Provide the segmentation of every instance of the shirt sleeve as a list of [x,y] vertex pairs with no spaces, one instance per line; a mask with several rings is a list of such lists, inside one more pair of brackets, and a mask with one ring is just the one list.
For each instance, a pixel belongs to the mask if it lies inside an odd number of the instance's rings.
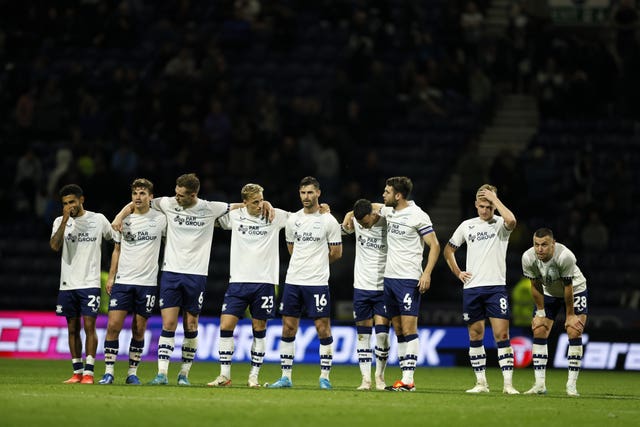
[[231,213],[229,212],[217,218],[218,223],[222,229],[226,230],[230,230],[232,228],[231,223]]
[[380,209],[380,216],[385,217],[391,212],[393,208],[385,206]]
[[51,237],[53,237],[56,232],[60,226],[62,221],[62,217],[57,217],[54,221],[52,227]]
[[102,224],[102,231],[103,239],[116,242],[116,243],[120,243],[120,233],[112,229],[111,224],[104,215],[100,214],[100,220]]
[[524,276],[530,279],[536,279],[541,277],[540,273],[537,267],[536,268],[535,262],[532,258],[531,250],[528,250],[523,253],[521,260],[522,267],[522,271]]
[[207,201],[207,206],[210,211],[213,215],[214,217],[218,218],[224,215],[230,211],[230,204],[225,202],[209,201]]
[[510,235],[511,234],[513,230],[510,230],[506,228],[506,224],[503,218],[499,216],[496,216],[500,224],[499,223],[498,233],[499,237],[503,240],[508,240]]
[[161,224],[162,230],[162,236],[166,237],[167,227],[167,221],[166,216],[162,215],[158,217],[160,218],[159,219]]
[[340,224],[337,221],[331,214],[323,214],[329,216],[326,220],[327,224],[327,240],[329,245],[342,245],[342,237]]
[[294,241],[294,232],[293,228],[292,217],[291,217],[287,220],[285,228],[285,239],[288,244],[292,244]]
[[416,225],[416,228],[420,236],[424,236],[428,234],[433,232],[433,226],[429,216],[426,212],[420,210],[420,214],[418,216],[418,221]]
[[291,214],[290,212],[277,208],[275,208],[275,212],[274,225],[276,225],[280,229],[285,227],[288,219]]
[[453,234],[451,238],[449,239],[449,243],[450,245],[456,247],[454,248],[459,248],[464,242],[465,244],[464,227],[464,223],[461,223],[456,229]]
[[165,213],[165,209],[163,205],[163,201],[167,198],[165,197],[158,197],[160,198],[155,198],[151,200],[151,208],[159,211],[163,213]]
[[576,263],[577,261],[575,256],[569,249],[565,249],[560,256],[558,260],[559,274],[565,283],[569,282],[573,279],[576,268]]

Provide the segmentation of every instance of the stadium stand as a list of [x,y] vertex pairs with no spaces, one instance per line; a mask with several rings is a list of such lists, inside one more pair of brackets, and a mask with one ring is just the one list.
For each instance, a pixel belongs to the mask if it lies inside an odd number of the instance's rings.
[[[610,238],[602,270],[597,254],[582,252],[577,256],[593,286],[594,303],[614,307],[629,304],[634,277],[618,270],[638,260],[632,237],[637,230],[638,146],[637,106],[627,101],[637,88],[632,77],[638,69],[637,46],[627,44],[617,67],[614,53],[606,75],[596,53],[605,51],[606,42],[559,32],[552,26],[538,33],[525,32],[529,50],[522,54],[530,61],[531,73],[512,85],[509,71],[517,68],[512,28],[471,46],[463,39],[459,21],[467,1],[422,0],[320,1],[190,1],[100,0],[55,3],[27,2],[16,4],[0,16],[0,105],[3,154],[1,202],[8,207],[0,231],[0,308],[50,310],[55,299],[60,258],[47,247],[51,224],[58,212],[56,191],[63,183],[76,182],[84,187],[87,197],[85,207],[112,217],[128,198],[128,184],[135,175],[154,180],[158,195],[172,195],[176,175],[194,170],[203,182],[201,197],[212,200],[235,200],[243,183],[256,180],[266,188],[265,197],[275,205],[292,211],[299,207],[295,186],[303,175],[317,175],[325,186],[324,196],[339,218],[359,196],[379,200],[385,176],[408,175],[415,181],[415,199],[427,212],[460,155],[489,120],[500,93],[520,90],[540,96],[532,76],[546,64],[547,52],[565,60],[558,63],[567,80],[560,116],[547,115],[520,163],[528,187],[521,192],[547,208],[516,213],[532,229],[544,223],[562,231],[574,228],[577,240],[584,224],[570,224],[572,210],[599,209]],[[216,231],[205,312],[217,315],[228,271],[228,235]],[[352,247],[346,244],[344,260],[332,267],[335,299],[350,300]],[[16,184],[17,162],[31,148],[43,170],[31,187]],[[429,304],[457,305],[444,287],[455,286],[442,265]],[[600,82],[619,75],[618,86],[576,99],[581,76]],[[491,95],[480,103],[471,100],[470,70],[484,74],[491,83]],[[586,202],[578,189],[585,177],[576,172],[575,153],[584,153],[591,165]],[[510,271],[519,269],[517,254],[510,254]],[[335,169],[317,159],[338,158]],[[492,2],[480,1],[480,12],[486,13]],[[282,256],[282,272],[286,271],[287,257]],[[595,108],[577,108],[590,101]],[[542,50],[552,40],[554,50]]]

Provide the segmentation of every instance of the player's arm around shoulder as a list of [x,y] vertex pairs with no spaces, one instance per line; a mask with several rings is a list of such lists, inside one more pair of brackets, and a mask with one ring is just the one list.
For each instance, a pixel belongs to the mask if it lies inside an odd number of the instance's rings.
[[292,213],[287,211],[280,208],[273,208],[274,212],[274,218],[272,221],[273,224],[280,228],[284,228],[285,227],[288,220],[292,214]]
[[232,228],[232,224],[233,220],[232,213],[235,211],[231,211],[217,218],[215,222],[215,226],[224,230],[229,230]]
[[371,204],[372,208],[372,212],[375,213],[380,214],[385,205],[381,203],[373,203]]
[[329,248],[329,262],[332,263],[336,261],[342,257],[342,238],[341,229],[340,225],[334,216],[330,214],[324,214],[323,216],[327,225],[327,240]]
[[286,221],[285,226],[285,239],[290,256],[293,255],[294,250],[295,234],[294,230],[295,226],[295,220],[296,214],[290,214]]
[[345,216],[343,220],[340,224],[341,232],[342,236],[352,235],[356,232],[355,227],[357,226],[356,221],[353,215],[353,211],[349,211]]
[[354,231],[354,215],[353,211],[348,211],[345,215],[341,224],[341,229],[344,233],[345,234],[352,234]]
[[[111,223],[111,226],[114,231],[121,232],[122,230],[122,224],[125,218],[131,214],[132,214],[134,210],[134,206],[133,202],[129,202],[124,206]],[[154,207],[154,201],[159,199],[154,199],[151,203],[152,208],[158,209]]]
[[329,263],[332,263],[338,260],[342,257],[343,250],[342,249],[342,243],[335,243],[333,244],[329,244]]

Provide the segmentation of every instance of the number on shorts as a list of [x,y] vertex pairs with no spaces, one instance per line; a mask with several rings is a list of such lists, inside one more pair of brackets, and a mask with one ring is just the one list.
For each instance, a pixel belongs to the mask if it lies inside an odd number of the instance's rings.
[[411,307],[412,303],[411,293],[406,293],[403,299],[403,303],[408,307]]
[[323,307],[327,305],[327,301],[326,296],[325,294],[314,294],[314,297],[316,305],[317,306]]
[[261,296],[261,298],[263,302],[261,306],[262,309],[271,309],[274,305],[273,296]]
[[201,292],[198,299],[198,303],[201,305],[202,305],[204,297],[203,296],[203,292]]
[[500,301],[500,306],[501,310],[502,310],[506,311],[508,308],[508,303],[506,298],[500,298],[499,303]]
[[585,310],[587,307],[587,300],[586,296],[574,296],[574,309],[578,309],[581,311]]
[[153,308],[155,304],[155,299],[156,299],[155,295],[146,295],[146,308],[149,310],[153,309]]
[[100,296],[89,295],[89,300],[87,304],[88,307],[94,308],[94,309],[99,307],[100,305]]

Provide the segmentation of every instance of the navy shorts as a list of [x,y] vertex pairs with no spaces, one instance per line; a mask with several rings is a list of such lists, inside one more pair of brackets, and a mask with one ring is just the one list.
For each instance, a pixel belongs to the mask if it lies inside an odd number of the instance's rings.
[[471,324],[484,319],[491,318],[510,319],[510,306],[506,286],[483,286],[467,289],[463,289],[463,319],[466,324]]
[[233,315],[239,318],[243,318],[248,306],[252,318],[262,320],[266,320],[274,317],[274,307],[275,285],[262,283],[230,283],[224,297],[221,314],[226,314]]
[[[555,320],[559,313],[566,313],[566,308],[564,300],[564,297],[555,297],[544,295],[544,306],[546,317],[552,320]],[[577,315],[588,315],[588,293],[586,289],[585,291],[573,295],[574,301],[574,313]],[[536,311],[534,307],[534,316]]]
[[330,317],[330,295],[329,286],[306,286],[285,284],[280,305],[280,315],[301,318],[304,311],[309,318],[317,318]]
[[384,277],[384,301],[386,306],[387,316],[385,317],[392,318],[399,315],[406,316],[418,316],[421,298],[418,286],[418,280],[412,279],[394,279]]
[[180,307],[193,314],[198,314],[201,312],[204,299],[207,277],[202,275],[176,273],[164,271],[161,275],[159,297],[160,295],[159,305],[160,309],[175,307]]
[[155,306],[157,295],[157,286],[151,286],[131,285],[115,283],[112,289],[109,301],[109,311],[116,310],[122,310],[134,313],[146,318],[148,318],[152,315],[152,311]]
[[383,291],[374,291],[358,289],[354,289],[353,299],[354,319],[357,322],[365,320],[372,319],[375,314],[387,318],[387,312],[384,300],[384,295]]
[[100,306],[100,301],[101,289],[97,288],[86,288],[82,289],[59,291],[57,300],[56,315],[72,318],[83,316],[97,317]]

